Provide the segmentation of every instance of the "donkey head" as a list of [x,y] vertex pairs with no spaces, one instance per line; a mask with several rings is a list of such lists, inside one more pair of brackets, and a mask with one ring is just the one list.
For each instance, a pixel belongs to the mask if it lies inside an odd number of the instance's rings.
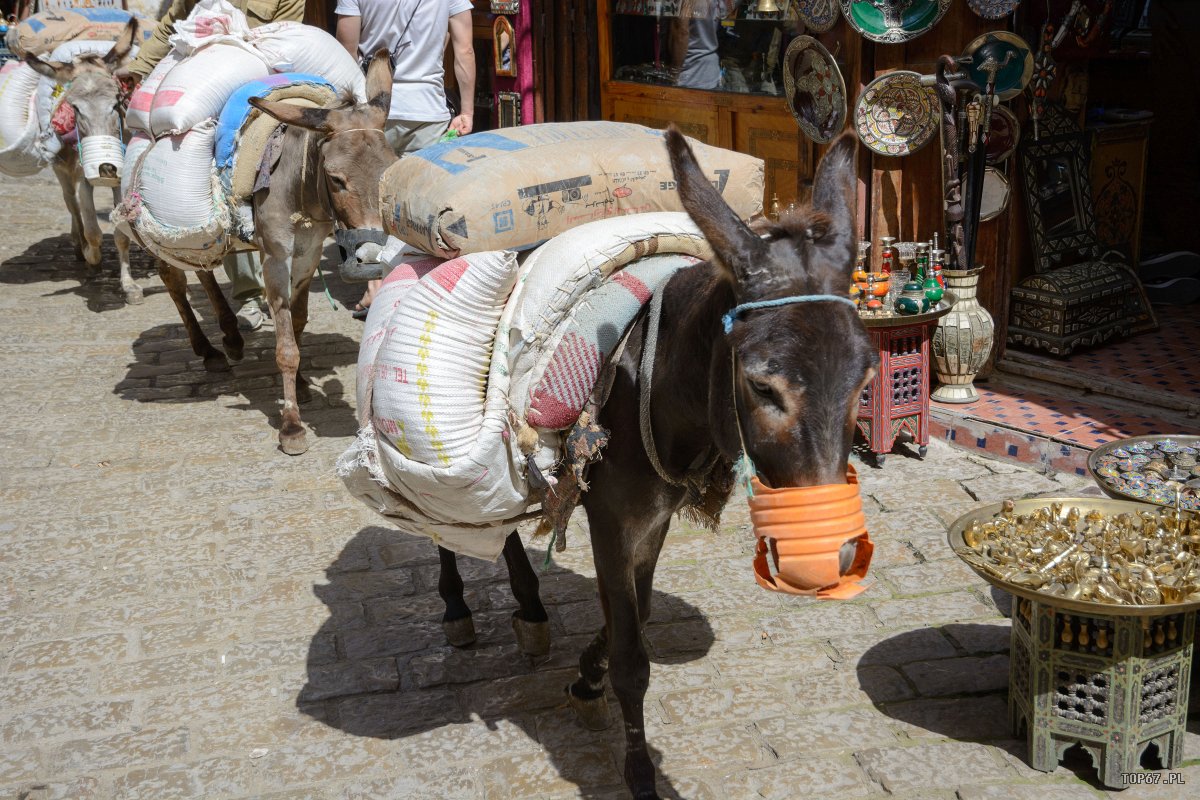
[[113,73],[128,62],[136,30],[136,20],[131,19],[109,51],[102,56],[90,53],[77,56],[70,62],[48,62],[26,55],[26,63],[38,73],[66,87],[61,103],[73,109],[75,127],[83,157],[85,175],[93,184],[117,185],[123,160],[121,138],[122,91]]
[[[873,376],[878,359],[854,307],[835,300],[803,300],[818,294],[847,297],[856,245],[856,210],[855,139],[846,133],[832,145],[817,169],[812,205],[751,229],[732,211],[703,173],[684,137],[671,127],[666,138],[683,205],[708,240],[737,304],[779,300],[788,302],[739,312],[726,339],[733,353],[733,403],[742,441],[762,480],[774,487],[797,487],[844,482],[857,409],[864,386]],[[729,392],[728,383],[713,390]]]
[[368,102],[364,104],[345,103],[335,108],[306,108],[281,102],[251,98],[250,103],[282,122],[322,134],[318,147],[320,167],[326,184],[329,203],[340,225],[353,231],[377,233],[379,242],[383,241],[379,200],[379,183],[384,170],[397,159],[383,133],[390,106],[392,75],[388,51],[380,50],[373,58],[368,68],[366,83]]

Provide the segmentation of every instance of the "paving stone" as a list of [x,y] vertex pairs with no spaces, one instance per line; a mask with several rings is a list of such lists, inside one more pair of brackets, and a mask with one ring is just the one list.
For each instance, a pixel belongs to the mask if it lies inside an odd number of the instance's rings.
[[886,714],[893,719],[893,729],[912,739],[931,738],[946,738],[961,741],[982,741],[1010,738],[1007,698],[1007,694],[995,694],[968,698],[934,699],[924,697],[908,702],[886,704]]
[[799,714],[761,719],[756,723],[757,730],[770,747],[784,760],[795,757],[805,760],[811,753],[834,750],[851,752],[865,747],[882,747],[898,744],[898,739],[889,726],[890,719],[875,709],[852,709],[811,713],[802,713],[815,707],[804,703]]
[[255,782],[255,774],[249,760],[220,757],[193,764],[177,764],[130,771],[113,781],[113,800],[142,800],[147,797],[159,800],[187,800],[191,798],[210,798],[224,796],[244,796],[251,793]]
[[1017,499],[1051,493],[1061,493],[1064,485],[1051,478],[1034,473],[1022,472],[1007,474],[992,474],[963,481],[964,488],[982,503],[996,503],[1008,498]]
[[6,742],[41,741],[71,734],[76,735],[126,730],[130,727],[134,705],[132,701],[112,702],[93,701],[72,705],[58,705],[15,714],[0,726],[0,739]]
[[1096,800],[1100,795],[1088,786],[1068,783],[1055,783],[1052,789],[1044,785],[1021,785],[1008,782],[984,786],[968,786],[957,789],[957,800],[1047,800],[1048,796],[1054,800]]
[[878,666],[864,666],[856,668],[839,668],[811,674],[793,684],[793,691],[799,703],[805,708],[838,708],[855,705],[875,704],[912,698],[914,693],[899,671],[890,667]]
[[389,658],[380,658],[353,662],[337,662],[308,668],[306,672],[307,679],[300,698],[311,702],[331,698],[393,690],[399,687],[400,679],[396,660]]
[[727,774],[723,782],[727,796],[733,798],[766,798],[770,800],[791,800],[795,798],[836,797],[866,797],[872,786],[851,758],[845,757],[807,757],[802,759],[787,761],[766,768]]
[[464,719],[464,715],[457,697],[451,691],[423,691],[364,695],[342,699],[336,704],[338,725],[341,729],[359,736],[388,736],[408,731],[423,730],[433,726]]
[[998,781],[1012,776],[1000,758],[983,745],[967,743],[945,743],[910,747],[872,748],[855,752],[855,759],[869,777],[889,793],[932,788],[958,786],[967,775],[972,782],[993,780]]
[[1006,654],[977,657],[968,657],[919,662],[903,665],[901,670],[917,689],[920,694],[928,697],[1002,690],[1008,688],[1009,658]]
[[882,665],[894,666],[919,661],[951,657],[957,654],[955,647],[944,635],[945,628],[926,628],[890,633],[887,638],[880,639],[878,635],[855,636],[831,635],[828,642],[835,655],[835,660],[855,666]]
[[145,729],[135,732],[123,733],[92,739],[66,741],[55,748],[54,763],[69,771],[99,770],[136,766],[147,763],[181,759],[188,750],[188,733],[185,728],[169,729]]
[[855,603],[814,601],[794,609],[789,614],[776,617],[764,622],[763,626],[770,636],[772,642],[778,645],[788,645],[857,632],[874,630],[880,626],[879,621],[869,605]]
[[378,800],[382,798],[402,798],[406,800],[477,800],[480,796],[477,787],[479,768],[464,769],[460,767],[452,771],[414,771],[404,770],[405,774],[372,780],[351,782],[336,795],[341,800]]
[[570,792],[578,786],[620,786],[622,780],[611,755],[603,748],[587,750],[546,751],[532,755],[514,755],[492,761],[483,767],[481,780],[484,796],[517,800],[532,800],[561,792]]
[[[754,768],[766,766],[774,761],[775,757],[754,734],[751,728],[739,724],[660,735],[651,742],[652,748],[660,753],[655,763],[667,774],[690,769],[709,768],[728,769],[736,765]],[[624,746],[619,744],[618,749],[623,752]]]
[[908,596],[944,592],[948,590],[971,587],[980,585],[981,579],[962,561],[956,558],[909,566],[885,568],[876,573],[881,576],[896,589],[897,595]]
[[929,625],[934,625],[967,620],[984,620],[1000,616],[996,609],[986,604],[972,592],[958,591],[944,594],[930,595],[918,598],[889,601],[874,607],[874,611],[885,627],[895,627],[903,625],[911,625],[914,620]]

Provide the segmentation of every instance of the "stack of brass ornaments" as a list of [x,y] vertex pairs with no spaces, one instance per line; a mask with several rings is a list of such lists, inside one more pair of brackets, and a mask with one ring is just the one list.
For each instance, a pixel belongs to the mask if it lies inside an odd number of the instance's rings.
[[1086,498],[1011,500],[963,516],[951,527],[950,542],[957,555],[984,578],[1016,594],[1063,607],[1097,611],[1095,605],[1126,607],[1109,613],[1147,613],[1152,609],[1161,612],[1167,606],[1200,605],[1200,517],[1177,508],[1155,508],[1140,503]]

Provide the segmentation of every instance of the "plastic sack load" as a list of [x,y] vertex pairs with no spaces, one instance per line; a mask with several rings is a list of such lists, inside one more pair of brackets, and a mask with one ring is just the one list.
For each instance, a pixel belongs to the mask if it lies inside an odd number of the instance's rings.
[[[96,41],[115,41],[123,31],[133,14],[119,9],[91,8],[78,8],[47,11],[36,14],[9,28],[5,41],[10,51],[21,57],[28,55],[41,56],[52,51],[64,42],[89,40]],[[139,27],[135,37],[135,43],[143,43],[151,37],[156,27],[155,20],[138,18]]]
[[185,132],[208,119],[218,117],[230,96],[244,84],[269,77],[270,71],[261,57],[241,47],[218,41],[199,49],[176,64],[157,87],[154,94],[149,117],[151,131],[156,138]]
[[35,95],[41,77],[23,62],[7,62],[0,71],[0,172],[13,177],[20,177],[35,174],[46,164],[37,154],[33,147],[38,131],[38,118],[35,102]]
[[131,95],[126,113],[126,126],[133,130],[152,133],[150,114],[156,91],[173,68],[179,64],[181,58],[172,50],[161,59],[155,67],[137,87]]
[[131,144],[125,160],[133,165],[123,181],[124,193],[122,201],[113,212],[114,218],[146,249],[174,266],[189,270],[214,268],[227,250],[227,238],[231,223],[230,209],[220,188],[213,162],[216,122],[208,119],[186,133],[157,140],[149,147],[139,144],[144,137],[138,138],[140,152],[134,160],[135,147]]
[[333,86],[338,93],[352,94],[358,104],[367,102],[365,77],[357,62],[333,36],[320,28],[296,22],[275,22],[253,29],[248,36],[249,44],[262,56],[273,71],[284,73],[301,73],[319,76]]
[[[497,249],[526,250],[583,223],[616,216],[657,211],[682,211],[662,132],[635,124],[611,122],[541,123],[475,134],[430,146],[396,162],[384,173],[380,187],[385,231],[429,253],[443,256]],[[753,157],[690,141],[701,167],[739,217],[748,219],[761,213],[764,184],[764,162]]]

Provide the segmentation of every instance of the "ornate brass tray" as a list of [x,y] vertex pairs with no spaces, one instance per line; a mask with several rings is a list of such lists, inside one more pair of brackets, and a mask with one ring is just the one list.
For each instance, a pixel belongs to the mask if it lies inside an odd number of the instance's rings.
[[868,328],[885,327],[899,327],[907,325],[922,324],[930,322],[940,318],[949,312],[957,301],[957,297],[952,292],[946,291],[937,305],[933,309],[919,314],[909,315],[904,315],[893,313],[877,316],[872,316],[860,314],[860,318],[864,326]]
[[[1182,483],[1189,489],[1180,500],[1181,508],[1190,511],[1200,510],[1200,436],[1153,435],[1117,440],[1097,448],[1088,457],[1087,468],[1090,475],[1107,495],[1114,498],[1170,506],[1176,503],[1175,493],[1164,485],[1171,480]],[[1162,461],[1168,470],[1157,467],[1147,469],[1153,461]],[[1151,460],[1144,461],[1140,456]]]
[[[1003,503],[996,503],[982,507],[959,518],[952,524],[948,536],[950,547],[977,574],[987,582],[1014,595],[1066,610],[1101,616],[1159,616],[1190,611],[1200,608],[1200,601],[1148,605],[1114,604],[1071,599],[1007,581],[977,567],[968,557],[976,552],[965,543],[963,533],[973,521],[988,522],[1001,512]],[[1093,510],[1112,516],[1123,513],[1135,514],[1140,511],[1161,510],[1143,503],[1119,500],[1079,497],[1036,498],[1015,501],[1013,513],[1017,515],[1030,514],[1053,503],[1060,503],[1065,507],[1075,507],[1085,514]]]

